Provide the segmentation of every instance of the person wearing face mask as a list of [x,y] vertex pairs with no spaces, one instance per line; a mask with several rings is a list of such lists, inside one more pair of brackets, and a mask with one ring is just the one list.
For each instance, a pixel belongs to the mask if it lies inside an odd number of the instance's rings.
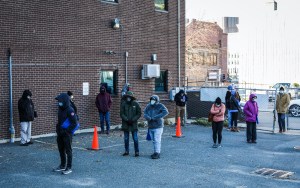
[[184,126],[185,125],[184,118],[185,111],[186,107],[186,103],[188,99],[187,95],[184,92],[184,90],[181,90],[175,95],[174,100],[176,103],[176,112],[175,121],[177,122],[178,117],[180,117],[181,122],[181,126]]
[[123,95],[124,100],[121,102],[120,115],[120,116],[122,120],[122,129],[124,132],[124,137],[125,151],[123,155],[124,156],[128,156],[129,154],[129,136],[130,132],[131,132],[134,143],[135,157],[138,157],[139,155],[138,134],[137,136],[138,128],[138,122],[137,122],[141,115],[141,109],[139,104],[131,91],[127,91],[125,95]]
[[19,99],[18,104],[19,120],[20,118],[21,135],[20,146],[28,146],[29,144],[33,144],[33,142],[31,140],[31,128],[32,122],[37,116],[37,114],[34,108],[34,105],[31,98],[32,96],[32,94],[30,90],[24,90],[22,97]]
[[[213,148],[216,148],[221,147],[222,135],[223,126],[224,122],[224,116],[226,108],[219,97],[217,97],[214,104],[212,106],[210,111],[213,116],[212,127],[213,135],[213,139],[214,145],[213,143]],[[218,146],[216,143],[218,137]]]
[[163,131],[164,123],[163,118],[167,116],[169,114],[168,110],[164,105],[160,103],[159,98],[157,95],[152,95],[150,98],[150,103],[148,103],[144,110],[144,117],[147,121],[150,135],[153,142],[154,152],[151,156],[152,159],[158,159],[160,158],[161,148],[161,138]]
[[79,120],[79,117],[77,112],[77,108],[74,102],[74,97],[72,92],[71,91],[67,91],[67,93],[70,98],[70,105],[74,110],[77,117],[77,120]]
[[106,134],[109,134],[110,128],[110,111],[112,103],[112,100],[110,95],[106,90],[105,86],[102,85],[100,88],[100,93],[97,95],[95,103],[99,113],[100,120],[101,134],[104,134],[104,119],[106,123]]
[[288,94],[284,92],[284,88],[280,86],[279,93],[276,98],[276,109],[278,117],[279,131],[279,133],[285,132],[286,131],[285,124],[285,114],[287,113],[289,104],[290,102],[290,98]]
[[[58,172],[62,172],[62,174],[68,174],[72,172],[72,136],[78,124],[76,115],[74,110],[71,106],[70,104],[70,100],[69,96],[65,93],[62,93],[55,98],[58,102],[58,122],[56,126],[57,140],[58,149],[60,154],[61,163],[60,164],[54,171]],[[64,127],[65,123],[68,122],[68,126]]]
[[256,128],[258,120],[258,105],[256,101],[257,97],[254,93],[252,94],[250,94],[249,99],[246,103],[243,110],[245,115],[245,119],[247,127],[246,133],[247,139],[247,143],[256,143],[257,137]]

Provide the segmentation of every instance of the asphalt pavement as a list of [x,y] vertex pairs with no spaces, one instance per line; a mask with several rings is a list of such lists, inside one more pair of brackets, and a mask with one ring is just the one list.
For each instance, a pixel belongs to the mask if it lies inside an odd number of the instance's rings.
[[[291,134],[274,134],[263,132],[258,132],[257,144],[247,144],[244,129],[237,133],[223,130],[223,140],[221,148],[212,148],[211,128],[195,125],[188,125],[182,128],[183,138],[174,138],[175,126],[165,127],[162,140],[162,151],[160,159],[154,160],[150,158],[153,150],[151,141],[146,141],[146,128],[140,129],[139,134],[140,157],[134,157],[133,142],[130,143],[130,156],[123,157],[124,148],[123,135],[122,131],[114,131],[109,135],[97,135],[101,150],[97,151],[86,150],[91,147],[93,133],[87,133],[77,134],[73,139],[73,172],[67,176],[51,170],[59,165],[59,155],[56,144],[56,137],[50,137],[34,139],[34,144],[29,146],[19,146],[19,142],[0,144],[0,187],[6,188],[27,187],[129,187],[232,187],[240,188],[278,187],[300,187],[300,151],[293,148],[300,145],[299,136]],[[274,173],[288,175],[283,177],[278,176]],[[261,169],[271,169],[261,173]]]

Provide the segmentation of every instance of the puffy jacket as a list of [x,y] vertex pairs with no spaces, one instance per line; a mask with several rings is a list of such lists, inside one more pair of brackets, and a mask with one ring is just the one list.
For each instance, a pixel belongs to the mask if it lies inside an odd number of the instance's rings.
[[156,103],[154,105],[148,104],[147,105],[144,110],[144,117],[148,122],[148,127],[151,129],[162,128],[164,125],[163,118],[169,114],[168,110],[164,105],[159,102],[159,97],[156,95],[154,95],[150,98],[154,98],[156,99]]
[[[122,130],[126,131],[130,131],[130,132],[138,130],[138,124],[137,122],[138,120],[141,116],[141,109],[138,103],[134,100],[130,101],[131,102],[124,101],[121,103],[120,114],[122,121]],[[128,121],[132,121],[132,125],[128,125]]]
[[22,97],[20,98],[18,102],[18,106],[19,116],[20,122],[26,122],[33,121],[34,119],[34,105],[31,99],[28,99],[28,96],[32,96],[31,92],[29,90],[25,90],[23,93]]
[[[175,95],[174,100],[175,101],[177,106],[185,106],[188,99],[187,95],[183,93],[185,92],[182,90],[181,90]],[[183,94],[182,96],[180,95]]]
[[289,105],[290,101],[290,98],[288,94],[284,93],[285,94],[278,94],[276,100],[276,107],[277,113],[287,113],[287,109]]
[[218,107],[214,104],[213,104],[210,111],[214,116],[213,117],[213,121],[215,122],[219,122],[224,121],[224,115],[226,108],[224,104],[220,104],[222,105]]
[[106,113],[106,112],[110,111],[111,106],[112,104],[112,100],[110,94],[106,92],[105,86],[101,86],[101,89],[105,89],[105,92],[104,93],[100,93],[97,95],[95,103],[98,110],[98,112]]
[[[70,105],[70,100],[69,96],[65,93],[62,93],[55,98],[58,102],[62,102],[64,106],[60,106],[58,110],[58,122],[56,128],[57,135],[63,135],[68,132],[70,135],[75,128],[77,124],[77,117],[74,110]],[[65,129],[61,127],[63,124],[67,119],[68,118],[71,124],[70,125],[67,129]]]
[[257,96],[254,94],[250,94],[249,99],[246,103],[243,110],[245,115],[245,121],[248,122],[255,122],[257,121],[258,111],[258,106],[256,101],[252,101],[252,98]]

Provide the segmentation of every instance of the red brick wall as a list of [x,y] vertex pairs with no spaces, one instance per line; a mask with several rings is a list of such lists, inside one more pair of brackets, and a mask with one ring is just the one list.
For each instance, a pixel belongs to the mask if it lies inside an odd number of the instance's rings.
[[[38,112],[39,117],[34,121],[32,134],[37,135],[55,132],[57,105],[54,97],[62,92],[73,91],[80,118],[81,128],[89,128],[99,124],[98,113],[94,102],[99,89],[99,70],[118,70],[118,95],[112,96],[113,102],[111,121],[113,125],[120,123],[119,110],[120,92],[125,82],[125,63],[124,52],[128,50],[128,81],[133,87],[134,94],[141,101],[147,101],[152,94],[158,94],[170,111],[170,116],[174,116],[173,103],[167,100],[170,95],[166,92],[158,93],[154,91],[154,79],[148,80],[141,80],[140,70],[143,64],[151,63],[151,54],[157,53],[157,63],[161,65],[161,70],[169,70],[168,83],[168,89],[178,85],[177,44],[177,1],[169,1],[168,12],[155,11],[153,0],[121,0],[119,4],[107,3],[95,0],[81,1],[77,0],[71,1],[64,0],[58,1],[18,1],[0,1],[0,81],[1,86],[0,105],[0,140],[9,138],[9,93],[7,49],[11,47],[13,62],[13,114],[16,137],[19,137],[19,123],[17,107],[17,101],[21,96],[24,89],[30,89],[33,94],[33,101]],[[185,13],[185,1],[181,0],[181,80],[183,80],[185,70],[184,61],[185,57],[184,53],[185,31],[184,25]],[[112,30],[110,21],[115,18],[119,18],[123,28],[118,30]],[[82,96],[82,82],[88,82],[90,86],[89,96]],[[103,52],[107,50],[114,51],[115,55],[108,55]],[[145,107],[146,102],[141,102],[141,107]]]

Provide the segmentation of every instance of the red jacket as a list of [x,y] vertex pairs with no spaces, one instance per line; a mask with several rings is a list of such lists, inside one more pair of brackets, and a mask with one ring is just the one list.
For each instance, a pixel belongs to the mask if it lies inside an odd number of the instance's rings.
[[99,112],[105,113],[109,111],[110,111],[111,106],[112,102],[112,101],[111,97],[109,93],[105,92],[106,93],[100,93],[97,95],[95,103],[97,107]]
[[217,122],[224,121],[224,117],[225,111],[226,108],[224,104],[222,103],[220,107],[217,107],[214,103],[212,106],[210,112],[214,115],[213,118],[213,122]]

